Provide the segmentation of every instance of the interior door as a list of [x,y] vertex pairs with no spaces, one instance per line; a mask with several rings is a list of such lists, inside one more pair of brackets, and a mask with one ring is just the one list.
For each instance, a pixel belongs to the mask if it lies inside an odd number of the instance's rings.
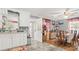
[[34,39],[38,41],[42,42],[42,19],[38,19],[35,23],[34,26],[35,24],[34,29],[35,27],[34,34]]
[[30,28],[29,26],[30,30],[30,34],[32,38],[32,40],[34,40],[42,42],[42,19],[40,18],[36,19],[32,19],[35,20],[30,23]]

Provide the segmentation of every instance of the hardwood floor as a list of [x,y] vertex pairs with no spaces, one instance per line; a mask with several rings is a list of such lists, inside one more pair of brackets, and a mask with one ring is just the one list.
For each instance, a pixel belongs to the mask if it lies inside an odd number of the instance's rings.
[[59,42],[55,39],[51,39],[53,40],[47,40],[46,42],[50,44],[55,45],[55,46],[63,48],[67,51],[76,51],[75,47],[74,47],[67,43],[65,46],[61,44],[61,45],[57,43]]

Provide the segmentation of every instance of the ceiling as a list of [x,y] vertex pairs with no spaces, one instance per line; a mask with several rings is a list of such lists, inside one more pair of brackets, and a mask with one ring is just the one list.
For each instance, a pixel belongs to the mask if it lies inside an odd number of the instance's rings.
[[[79,9],[77,8],[20,8],[21,10],[30,12],[31,14],[31,15],[39,17],[51,19],[55,20],[62,19],[70,18],[79,16]],[[65,15],[64,12],[67,12],[68,15]],[[66,16],[67,16],[67,17],[66,18]]]

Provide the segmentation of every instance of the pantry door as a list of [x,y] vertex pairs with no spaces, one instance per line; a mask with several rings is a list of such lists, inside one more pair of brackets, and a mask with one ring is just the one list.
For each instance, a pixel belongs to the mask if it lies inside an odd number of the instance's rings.
[[33,40],[39,41],[42,42],[42,19],[40,18],[38,19],[34,19],[34,20],[31,24],[31,31]]
[[35,21],[34,26],[34,39],[38,41],[42,42],[42,19],[37,19],[37,21]]

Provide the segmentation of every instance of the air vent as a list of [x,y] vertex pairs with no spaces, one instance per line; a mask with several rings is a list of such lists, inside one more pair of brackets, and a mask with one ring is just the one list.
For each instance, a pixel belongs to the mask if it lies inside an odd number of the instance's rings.
[[39,19],[41,17],[31,15],[30,17],[35,19]]

